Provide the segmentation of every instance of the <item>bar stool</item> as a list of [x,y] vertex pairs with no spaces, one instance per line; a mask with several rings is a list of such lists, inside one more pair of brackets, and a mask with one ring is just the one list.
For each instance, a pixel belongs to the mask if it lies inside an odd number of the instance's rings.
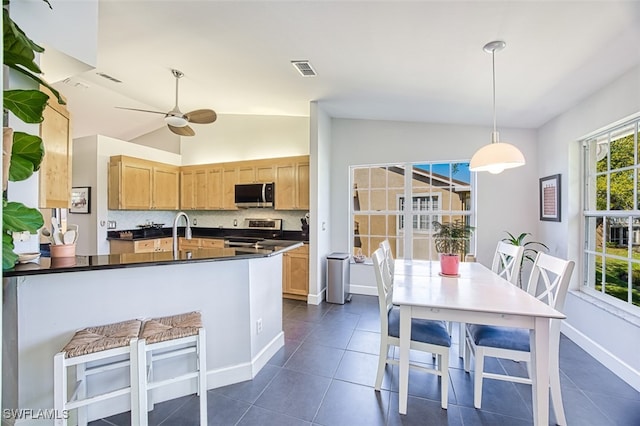
[[[56,425],[67,426],[67,416],[63,414],[63,410],[69,410],[78,409],[78,425],[83,426],[87,424],[87,406],[91,404],[120,396],[130,394],[131,400],[131,411],[132,421],[139,416],[138,409],[137,366],[138,336],[141,328],[142,320],[130,320],[122,322],[86,328],[76,332],[73,337],[54,358],[54,408],[57,414]],[[87,380],[89,376],[125,367],[129,367],[130,385],[123,388],[109,391],[93,396],[87,396]],[[70,399],[68,395],[68,367],[75,367],[76,373],[76,384]]]
[[[143,325],[138,342],[138,354],[140,362],[137,369],[138,386],[140,390],[138,403],[140,408],[137,412],[139,416],[137,424],[144,426],[148,424],[147,411],[153,408],[153,395],[148,391],[167,385],[182,381],[193,379],[197,379],[197,392],[200,404],[200,425],[207,425],[206,347],[205,330],[202,324],[201,314],[197,312],[188,313],[146,320]],[[196,370],[191,372],[167,379],[154,381],[153,365],[155,361],[186,355],[194,352],[196,356]]]

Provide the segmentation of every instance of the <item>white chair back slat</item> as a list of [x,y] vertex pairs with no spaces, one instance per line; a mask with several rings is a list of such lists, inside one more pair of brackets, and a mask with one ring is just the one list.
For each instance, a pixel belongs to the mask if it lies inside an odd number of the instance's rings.
[[391,277],[393,277],[394,271],[394,259],[389,241],[386,239],[379,244],[379,248],[383,250],[385,262],[386,266]]
[[388,313],[392,306],[393,289],[392,285],[391,278],[385,265],[385,259],[383,250],[379,247],[372,255],[373,266],[376,277],[376,281],[378,289],[381,324],[382,324],[381,331],[382,335],[387,335],[388,331]]
[[543,301],[555,309],[559,311],[563,310],[570,279],[575,263],[572,261],[565,260],[540,252],[535,259],[527,289],[530,294]]
[[517,246],[500,241],[497,246],[492,265],[492,271],[496,273],[510,282],[517,285],[525,247]]

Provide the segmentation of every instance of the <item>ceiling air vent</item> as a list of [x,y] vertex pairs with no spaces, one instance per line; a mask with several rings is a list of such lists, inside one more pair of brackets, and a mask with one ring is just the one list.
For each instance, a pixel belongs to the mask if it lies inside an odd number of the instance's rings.
[[122,81],[115,78],[107,74],[101,72],[97,72],[96,74],[104,78],[116,83],[122,83]]
[[292,65],[296,68],[301,75],[305,77],[313,77],[317,75],[315,71],[308,60],[301,60],[297,61],[291,61]]

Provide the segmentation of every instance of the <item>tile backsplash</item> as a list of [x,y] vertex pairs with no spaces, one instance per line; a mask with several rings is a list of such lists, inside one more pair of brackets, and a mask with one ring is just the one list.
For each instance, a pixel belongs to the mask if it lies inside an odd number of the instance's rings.
[[[190,219],[192,226],[212,228],[214,227],[233,228],[235,219],[239,227],[243,226],[244,218],[272,218],[283,219],[283,230],[301,230],[301,219],[308,211],[285,211],[261,208],[250,208],[231,211],[203,211],[193,210],[185,211]],[[108,210],[108,220],[116,222],[116,230],[134,229],[149,222],[164,224],[165,227],[171,227],[177,211],[158,211],[154,210],[144,211],[120,210]],[[184,226],[184,220],[180,219],[180,226]],[[197,224],[194,225],[194,219]]]

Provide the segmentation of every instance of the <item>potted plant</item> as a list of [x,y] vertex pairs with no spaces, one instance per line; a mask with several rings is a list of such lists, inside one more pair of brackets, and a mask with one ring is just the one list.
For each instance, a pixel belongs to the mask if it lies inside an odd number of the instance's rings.
[[547,250],[549,249],[545,244],[535,241],[525,241],[526,237],[531,235],[531,233],[520,233],[517,237],[509,232],[505,231],[508,235],[508,238],[503,238],[502,242],[503,241],[511,244],[516,246],[520,246],[524,247],[523,256],[521,262],[518,280],[518,284],[521,289],[522,287],[522,267],[525,261],[534,262],[539,250],[533,247],[538,246]]
[[[39,168],[44,155],[44,145],[42,139],[38,136],[6,128],[8,111],[24,122],[37,124],[43,122],[43,115],[49,96],[39,90],[17,90],[3,90],[3,128],[3,163],[3,167],[7,167],[6,179],[10,181],[19,181],[27,179]],[[36,83],[47,87],[57,98],[59,103],[64,104],[60,94],[37,75],[42,72],[35,61],[35,53],[43,53],[44,49],[30,40],[10,17],[8,10],[9,0],[3,0],[3,65],[22,74]],[[34,235],[43,225],[43,218],[38,209],[28,207],[18,202],[8,201],[6,181],[3,174],[3,229],[2,238],[3,248],[2,257],[4,270],[14,267],[18,257],[14,250],[13,233],[28,231]],[[43,1],[51,7],[48,2]]]
[[433,239],[434,237],[436,251],[440,254],[441,271],[443,275],[458,276],[458,269],[461,256],[464,257],[468,243],[475,228],[466,224],[460,220],[446,223],[441,223],[437,221],[432,222],[434,230]]

